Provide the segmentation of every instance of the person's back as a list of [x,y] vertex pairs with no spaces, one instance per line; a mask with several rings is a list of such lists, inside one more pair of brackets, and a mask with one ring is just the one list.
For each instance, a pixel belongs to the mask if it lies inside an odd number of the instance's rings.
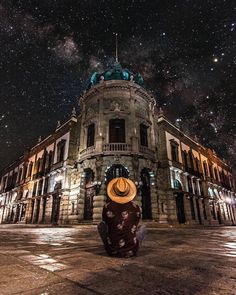
[[110,202],[104,206],[103,213],[103,221],[107,224],[108,228],[108,235],[106,248],[107,252],[111,255],[116,255],[122,257],[133,256],[137,254],[139,243],[136,237],[136,233],[138,225],[140,218],[140,207],[133,202],[129,202],[124,204],[120,204],[115,202]]
[[112,201],[104,205],[103,212],[103,221],[98,226],[98,230],[104,244],[104,246],[108,254],[112,256],[127,257],[135,256],[144,237],[146,230],[144,225],[139,225],[141,214],[139,206],[132,201],[135,196],[137,191],[134,183],[129,179],[121,177],[112,180],[108,185],[107,192],[111,200]]

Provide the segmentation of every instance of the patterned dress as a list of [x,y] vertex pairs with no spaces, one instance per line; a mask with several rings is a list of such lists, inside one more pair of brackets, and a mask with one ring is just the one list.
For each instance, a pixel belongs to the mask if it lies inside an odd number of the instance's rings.
[[129,202],[124,204],[119,204],[112,201],[104,205],[103,212],[103,221],[107,224],[108,228],[108,234],[107,241],[105,244],[105,248],[109,255],[113,256],[124,257],[136,256],[139,246],[136,236],[137,227],[141,216],[140,207],[133,202]]

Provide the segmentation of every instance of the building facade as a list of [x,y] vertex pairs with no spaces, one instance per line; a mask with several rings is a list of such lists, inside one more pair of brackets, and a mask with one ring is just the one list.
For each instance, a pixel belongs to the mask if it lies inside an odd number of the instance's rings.
[[20,158],[5,169],[1,179],[0,194],[0,223],[25,223],[74,224],[82,222],[98,222],[101,218],[103,205],[108,201],[106,186],[112,178],[120,176],[132,179],[137,187],[137,195],[135,199],[142,209],[142,218],[160,223],[175,224],[236,225],[236,200],[235,185],[231,168],[218,157],[214,151],[206,148],[185,134],[176,126],[167,120],[161,111],[157,112],[156,100],[142,87],[143,82],[142,77],[122,68],[118,62],[112,67],[103,73],[94,73],[91,78],[87,89],[79,99],[80,111],[78,115],[73,111],[70,119],[62,125],[58,124],[54,133],[40,141]]

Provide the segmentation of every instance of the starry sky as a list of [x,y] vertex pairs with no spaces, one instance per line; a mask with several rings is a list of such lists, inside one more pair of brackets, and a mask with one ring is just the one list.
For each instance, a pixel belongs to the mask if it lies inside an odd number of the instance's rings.
[[64,121],[69,117],[74,106],[78,109],[78,98],[87,85],[88,79],[94,71],[103,71],[114,61],[115,49],[115,33],[118,33],[118,42],[119,60],[123,66],[134,72],[139,72],[143,75],[145,86],[156,98],[158,106],[162,108],[171,121],[175,122],[188,134],[195,137],[201,143],[214,149],[220,157],[224,158],[236,169],[235,155],[236,151],[236,35],[236,2],[229,0],[111,0],[17,0],[0,0],[0,147],[0,170],[23,153],[27,148],[32,147],[40,136],[44,137],[52,133],[58,120]]

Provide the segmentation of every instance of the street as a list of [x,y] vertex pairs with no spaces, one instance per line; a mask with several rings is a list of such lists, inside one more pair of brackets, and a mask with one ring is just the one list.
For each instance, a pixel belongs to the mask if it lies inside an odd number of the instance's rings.
[[178,295],[186,294],[191,295],[236,294],[236,227],[211,227],[206,228],[158,227],[154,225],[149,225],[148,234],[139,253],[138,257],[126,259],[108,257],[105,253],[97,233],[95,225],[79,225],[71,227],[38,227],[23,225],[0,225],[0,295],[15,294],[53,295],[58,294],[68,295],[73,294],[111,294],[142,295],[147,294],[152,295],[156,294],[165,295],[169,294]]

